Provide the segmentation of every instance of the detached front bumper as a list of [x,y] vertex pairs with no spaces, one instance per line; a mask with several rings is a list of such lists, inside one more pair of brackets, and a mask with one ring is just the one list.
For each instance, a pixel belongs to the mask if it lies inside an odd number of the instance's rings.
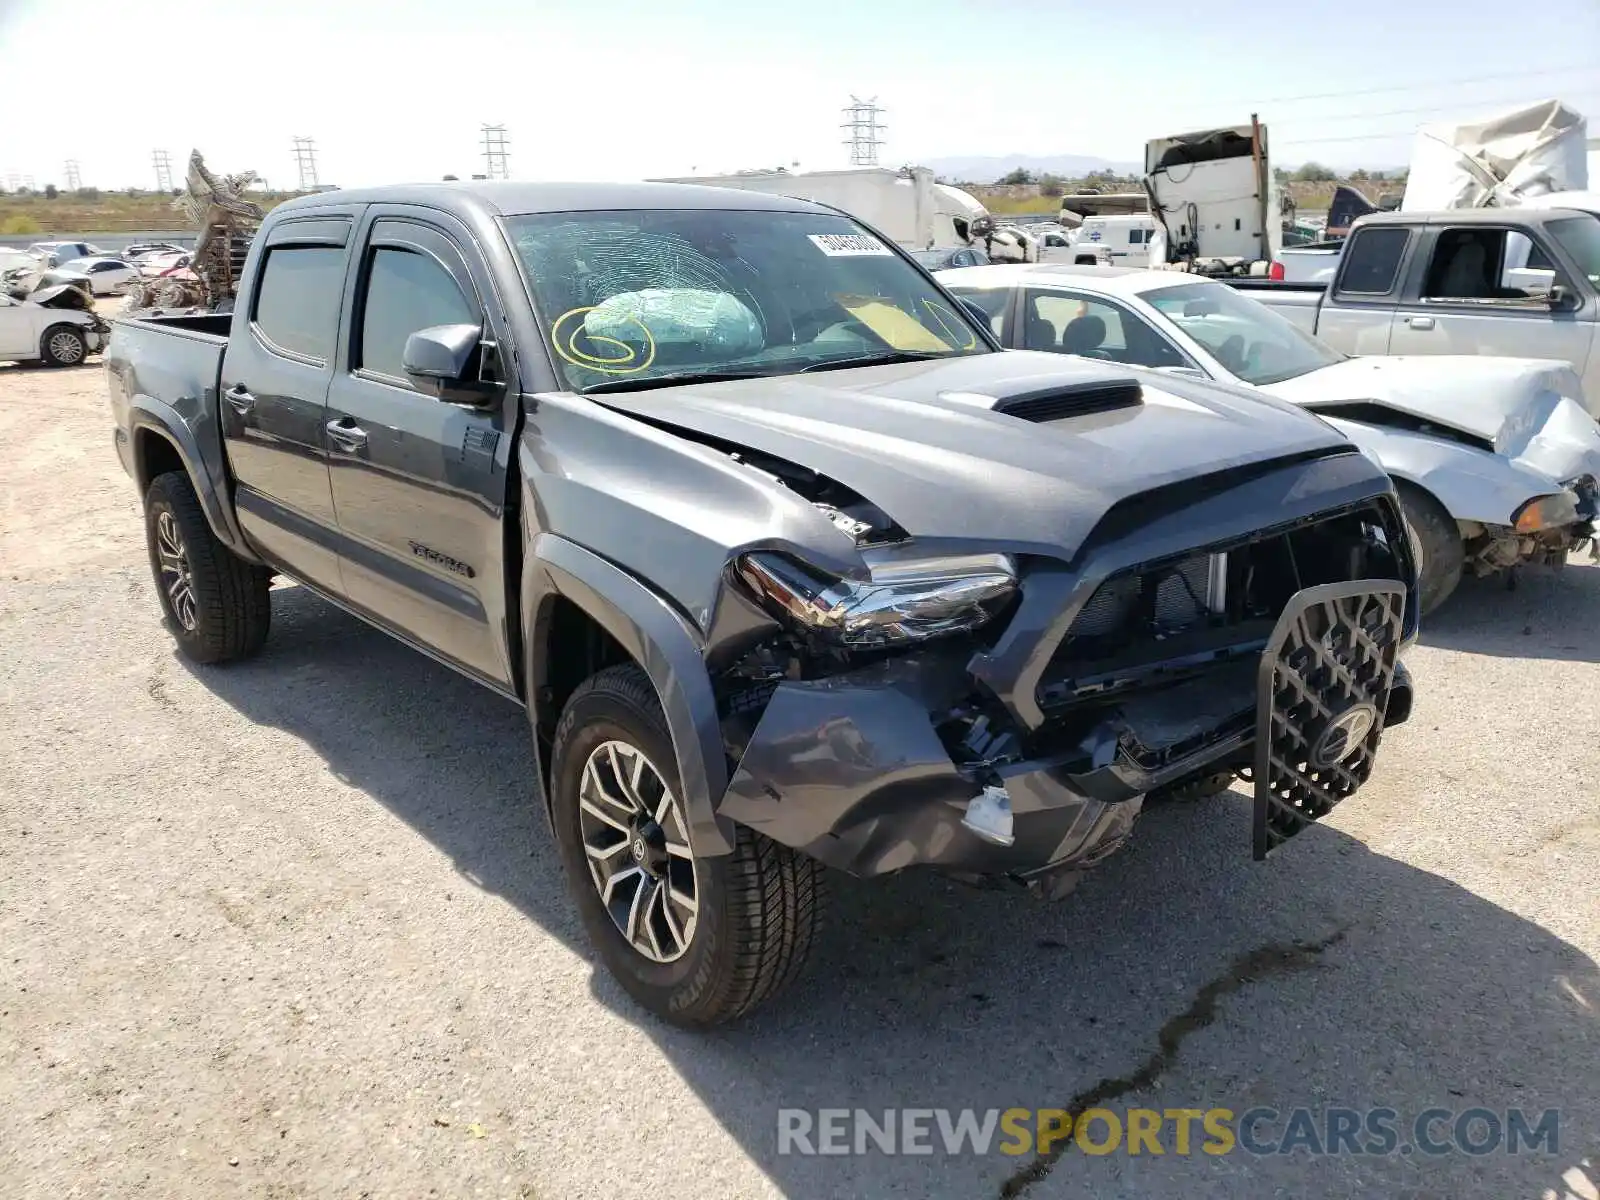
[[[779,683],[751,732],[719,813],[847,873],[868,877],[921,865],[969,876],[1008,877],[1056,895],[1127,840],[1148,791],[1209,770],[1251,768],[1257,784],[1257,855],[1327,812],[1365,779],[1383,727],[1404,721],[1411,707],[1411,680],[1398,661],[1405,590],[1384,580],[1306,589],[1293,598],[1260,656],[1231,661],[1190,679],[1098,707],[1092,720],[1044,741],[1043,752],[986,758],[968,753],[985,742],[982,730],[955,747],[946,714],[968,684],[961,660],[931,650],[830,679]],[[968,821],[972,806],[988,789],[1002,789],[1011,844],[1001,844]]]

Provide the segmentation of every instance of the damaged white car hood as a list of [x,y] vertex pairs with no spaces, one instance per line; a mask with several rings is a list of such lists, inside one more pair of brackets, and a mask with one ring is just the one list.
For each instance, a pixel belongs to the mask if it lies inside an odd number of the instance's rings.
[[1487,356],[1395,356],[1354,358],[1260,389],[1314,410],[1321,405],[1373,403],[1406,416],[1470,435],[1492,446],[1495,453],[1563,482],[1588,473],[1600,476],[1600,425],[1593,414],[1600,398],[1589,399],[1587,410],[1580,380],[1569,364],[1561,361]]

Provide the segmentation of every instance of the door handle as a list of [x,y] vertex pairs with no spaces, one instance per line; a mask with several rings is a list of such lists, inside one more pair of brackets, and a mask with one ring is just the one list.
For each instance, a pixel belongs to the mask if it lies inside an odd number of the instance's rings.
[[225,397],[230,405],[241,414],[247,413],[253,409],[256,403],[256,398],[241,384],[236,384],[225,392]]
[[328,422],[325,427],[330,439],[346,452],[353,452],[364,447],[367,442],[367,433],[348,416]]
[[1413,315],[1405,318],[1406,323],[1410,328],[1418,330],[1432,330],[1435,326],[1434,317],[1421,315]]

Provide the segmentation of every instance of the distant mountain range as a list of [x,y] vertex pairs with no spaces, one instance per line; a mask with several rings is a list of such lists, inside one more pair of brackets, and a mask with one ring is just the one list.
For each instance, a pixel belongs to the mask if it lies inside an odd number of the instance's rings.
[[1119,162],[1096,157],[1070,154],[1044,155],[1011,154],[994,156],[955,156],[932,159],[916,164],[930,169],[943,178],[978,183],[990,183],[1019,168],[1037,175],[1048,173],[1067,178],[1077,178],[1096,171],[1108,171],[1118,174],[1140,173],[1143,169],[1142,164],[1125,161]]

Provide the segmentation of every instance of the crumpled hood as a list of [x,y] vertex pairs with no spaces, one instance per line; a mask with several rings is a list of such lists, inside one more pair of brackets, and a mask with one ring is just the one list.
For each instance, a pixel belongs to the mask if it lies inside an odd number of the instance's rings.
[[1489,356],[1440,356],[1357,357],[1260,390],[1312,408],[1321,403],[1375,400],[1401,412],[1487,440],[1502,455],[1563,481],[1600,469],[1600,428],[1592,415],[1600,406],[1600,398],[1585,398],[1580,379],[1570,365],[1562,361]]
[[1299,404],[1377,399],[1402,411],[1496,442],[1509,420],[1515,424],[1550,394],[1583,402],[1582,384],[1570,365],[1562,361],[1506,357],[1433,355],[1427,356],[1357,357],[1260,389]]
[[[960,358],[597,395],[595,401],[654,423],[770,454],[833,478],[879,506],[913,536],[981,540],[1003,548],[1073,553],[1112,505],[1128,496],[1211,472],[1258,464],[1266,459],[1349,446],[1340,433],[1293,406],[1238,389],[1044,353],[1006,352]],[[994,393],[1012,395],[1132,376],[1144,386],[1144,405],[1038,423],[990,411]]]

